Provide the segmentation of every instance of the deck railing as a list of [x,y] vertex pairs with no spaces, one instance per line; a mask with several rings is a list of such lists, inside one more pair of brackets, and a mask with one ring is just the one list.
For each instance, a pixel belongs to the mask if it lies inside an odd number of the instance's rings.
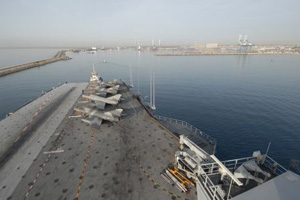
[[277,162],[267,155],[265,160],[264,165],[266,165],[269,169],[273,170],[273,172],[274,174],[279,175],[287,171],[288,170]]
[[292,160],[291,160],[289,168],[292,172],[292,170],[300,175],[300,160],[296,160],[294,159]]
[[212,144],[216,145],[217,141],[213,138],[199,129],[195,127],[189,123],[185,121],[172,118],[162,116],[158,115],[154,115],[154,116],[156,119],[168,122],[177,124],[187,128],[196,134],[197,134],[201,136],[205,139]]
[[198,176],[200,184],[202,185],[205,190],[204,192],[205,192],[210,196],[212,200],[224,200],[224,197],[220,191],[219,189],[218,191],[218,186],[214,185],[214,184],[208,176],[208,175],[204,173],[205,174],[201,174]]
[[[200,181],[203,186],[204,187],[206,192],[215,200],[224,199],[223,193],[218,190],[217,189],[218,186],[213,184],[210,178],[209,177],[210,175],[219,174],[219,168],[217,162],[212,162],[214,163],[209,163],[201,164],[201,167],[207,172],[200,175],[199,176]],[[266,155],[263,165],[269,169],[273,174],[279,175],[287,171],[287,169],[285,168],[270,157]],[[233,172],[240,166],[244,163],[250,160],[255,159],[254,157],[247,157],[243,158],[235,159],[223,161],[222,162],[229,170]]]
[[[279,175],[287,171],[287,169],[285,168],[277,162],[267,155],[266,156],[263,165],[268,168],[274,173],[274,174]],[[255,159],[254,157],[247,157],[243,158],[235,159],[223,161],[222,162],[224,165],[225,166],[232,171],[234,171],[241,165],[246,162],[250,160]],[[201,165],[201,167],[205,169],[209,169],[208,172],[208,174],[218,173],[217,163],[213,162],[215,163],[206,163]]]

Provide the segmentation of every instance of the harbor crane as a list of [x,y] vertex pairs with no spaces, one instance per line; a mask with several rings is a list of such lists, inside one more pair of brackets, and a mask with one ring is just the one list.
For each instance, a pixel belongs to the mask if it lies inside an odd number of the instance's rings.
[[238,40],[238,44],[240,47],[240,51],[243,52],[247,52],[251,51],[252,46],[254,45],[248,41],[248,36],[246,35],[244,35],[244,39],[242,35],[239,35]]

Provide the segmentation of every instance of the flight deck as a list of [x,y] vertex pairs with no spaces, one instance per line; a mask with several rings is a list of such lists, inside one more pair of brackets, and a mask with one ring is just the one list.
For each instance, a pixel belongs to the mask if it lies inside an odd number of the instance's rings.
[[[74,88],[76,95],[75,103],[68,107],[68,111],[60,121],[58,126],[48,127],[50,129],[35,130],[36,140],[26,139],[23,145],[11,155],[15,159],[9,159],[0,170],[1,183],[0,188],[0,199],[7,199],[93,199],[196,199],[195,189],[188,194],[182,193],[176,187],[169,185],[159,174],[167,167],[174,164],[174,155],[179,147],[179,139],[172,133],[161,125],[145,108],[124,83],[121,83],[119,92],[123,97],[118,105],[108,105],[106,109],[111,110],[118,108],[125,110],[117,123],[104,121],[98,128],[94,128],[77,117],[74,108],[80,107],[85,100],[81,95],[83,86],[85,86],[85,94],[89,94],[87,84],[82,84]],[[68,83],[64,87],[73,88]],[[61,106],[66,102],[62,101],[57,107]]]
[[[135,200],[178,199],[216,200],[235,199],[287,199],[291,200],[299,195],[299,175],[286,169],[268,156],[269,147],[265,154],[255,150],[250,157],[221,161],[215,156],[216,140],[187,122],[157,115],[153,116],[151,110],[155,109],[154,93],[149,105],[141,101],[140,97],[132,93],[129,86],[120,80],[115,80],[104,82],[95,70],[91,74],[90,83],[66,83],[49,91],[16,111],[0,122],[0,199],[8,200],[17,199],[73,200],[86,199],[131,199]],[[153,83],[150,87],[155,88]]]

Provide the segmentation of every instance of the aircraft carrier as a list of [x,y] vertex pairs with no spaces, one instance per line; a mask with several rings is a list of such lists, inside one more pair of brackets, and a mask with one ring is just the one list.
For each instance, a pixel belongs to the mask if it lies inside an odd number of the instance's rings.
[[[300,181],[299,176],[285,169],[268,156],[257,151],[251,157],[220,162],[215,155],[216,141],[212,138],[186,122],[158,116],[153,116],[137,96],[133,94],[125,83],[119,80],[104,82],[96,78],[97,74],[93,72],[89,83],[66,83],[50,91],[16,111],[0,122],[0,199],[48,199],[52,200],[83,199],[186,199],[293,199],[299,195]],[[258,196],[272,194],[274,198],[266,196]]]

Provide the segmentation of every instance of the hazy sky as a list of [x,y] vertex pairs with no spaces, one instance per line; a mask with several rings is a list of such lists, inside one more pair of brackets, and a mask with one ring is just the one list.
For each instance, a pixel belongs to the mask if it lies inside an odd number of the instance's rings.
[[152,39],[161,40],[164,45],[187,44],[199,44],[215,42],[224,44],[235,43],[239,34],[247,34],[251,43],[293,43],[300,44],[300,0],[164,0],[88,0],[0,0],[0,47],[50,47],[106,45],[133,45],[136,39],[144,44],[151,44]]

